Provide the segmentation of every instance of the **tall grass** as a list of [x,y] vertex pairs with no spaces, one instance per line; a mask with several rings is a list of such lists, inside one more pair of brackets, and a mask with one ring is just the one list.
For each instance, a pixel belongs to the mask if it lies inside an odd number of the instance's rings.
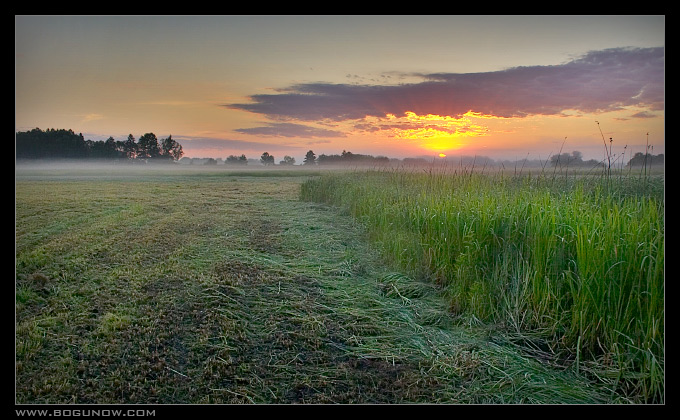
[[531,334],[542,338],[554,351],[573,363],[575,370],[588,371],[608,382],[619,391],[647,402],[664,401],[664,204],[662,180],[656,180],[656,189],[650,184],[655,180],[620,177],[618,184],[608,177],[574,175],[562,177],[540,174],[508,175],[501,173],[482,174],[471,171],[408,172],[396,171],[327,174],[303,183],[301,198],[342,206],[365,223],[374,239],[393,263],[413,275],[433,279],[446,287],[452,311],[487,322],[500,323],[519,335]]

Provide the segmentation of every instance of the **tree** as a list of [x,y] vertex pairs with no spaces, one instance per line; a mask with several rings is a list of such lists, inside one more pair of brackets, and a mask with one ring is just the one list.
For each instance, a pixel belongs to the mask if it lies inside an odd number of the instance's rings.
[[657,165],[664,165],[664,154],[653,155],[648,153],[637,152],[628,162],[627,166],[631,167],[634,166]]
[[226,158],[225,163],[225,164],[246,165],[247,163],[247,159],[246,157],[243,153],[242,155],[238,157],[234,155],[231,155]]
[[130,133],[127,139],[123,144],[123,150],[128,159],[134,159],[137,155],[137,145],[134,136]]
[[84,141],[88,148],[88,157],[94,158],[98,158],[111,159],[119,157],[120,153],[122,153],[118,151],[117,143],[113,137],[109,137],[106,141],[94,141],[90,140]]
[[304,165],[312,165],[316,163],[316,156],[312,150],[309,150],[306,154],[304,159],[303,162]]
[[570,154],[568,153],[564,153],[557,155],[553,155],[550,160],[552,165],[554,166],[561,165],[559,166],[579,165],[583,165],[582,157],[582,153],[579,151],[574,151]]
[[75,134],[73,130],[55,129],[48,129],[44,131],[37,128],[27,132],[17,132],[15,139],[15,154],[17,159],[32,158],[88,158],[111,159],[127,158],[132,159],[139,158],[144,159],[162,157],[178,160],[183,156],[182,146],[170,136],[159,144],[158,140],[153,133],[148,133],[140,138],[139,143],[135,143],[135,138],[131,133],[125,141],[117,141],[111,136],[104,141],[85,140],[82,134]]
[[177,161],[182,157],[183,153],[182,146],[174,140],[172,139],[171,135],[167,138],[162,140],[161,145],[161,154],[166,157],[173,160]]
[[266,166],[275,164],[275,160],[274,156],[269,154],[268,152],[264,152],[261,156],[260,161],[262,164]]
[[138,146],[138,152],[137,157],[143,159],[156,158],[160,156],[160,150],[157,138],[154,133],[146,133],[139,139]]
[[291,166],[295,164],[295,160],[293,157],[286,155],[285,157],[284,155],[284,160],[279,162],[280,165],[291,165]]
[[15,147],[16,158],[83,158],[87,157],[90,150],[82,134],[75,134],[73,130],[55,129],[48,129],[45,131],[36,128],[28,132],[16,132]]

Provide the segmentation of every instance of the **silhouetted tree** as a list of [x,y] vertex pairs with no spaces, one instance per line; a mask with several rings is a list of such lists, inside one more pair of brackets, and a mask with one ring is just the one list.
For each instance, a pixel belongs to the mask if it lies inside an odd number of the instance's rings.
[[275,164],[275,160],[274,156],[269,154],[268,152],[264,152],[261,156],[260,161],[262,164],[266,166]]
[[316,163],[316,156],[312,150],[309,150],[306,154],[304,159],[303,162],[304,165],[312,165]]
[[247,163],[247,159],[246,157],[243,153],[242,155],[238,157],[234,155],[231,155],[226,158],[225,163],[225,164],[246,165]]
[[76,134],[71,130],[57,129],[48,129],[44,131],[38,128],[25,132],[17,132],[15,139],[16,159],[33,158],[82,158],[115,159],[125,158],[132,159],[139,158],[144,159],[162,157],[175,160],[181,159],[183,153],[182,146],[170,136],[159,144],[156,136],[152,133],[148,133],[141,137],[139,143],[135,142],[134,136],[130,134],[125,141],[116,141],[112,136],[104,141],[85,140],[82,133]]
[[169,137],[161,141],[161,154],[166,157],[173,160],[177,161],[182,157],[183,153],[182,146],[174,140],[172,139],[171,134]]
[[123,142],[123,150],[125,154],[128,159],[134,159],[137,155],[137,144],[135,139],[133,135],[129,133],[127,140]]
[[551,164],[554,166],[559,165],[563,166],[576,165],[580,165],[583,163],[582,158],[582,153],[578,151],[574,151],[570,154],[568,153],[564,153],[557,155],[551,156]]
[[349,151],[343,150],[342,155],[328,155],[322,154],[318,156],[317,161],[318,165],[324,165],[328,164],[341,165],[385,165],[389,164],[389,158],[382,156],[375,157],[371,155],[356,154]]
[[631,166],[658,165],[664,165],[664,154],[653,155],[648,153],[637,152],[628,162],[627,166]]
[[89,148],[82,135],[82,134],[75,134],[72,130],[56,129],[48,129],[45,131],[36,128],[27,132],[17,132],[15,135],[15,148],[16,158],[84,158],[88,156]]
[[144,159],[152,159],[156,158],[160,156],[160,150],[157,138],[154,133],[146,133],[139,139],[138,146],[137,157]]
[[98,141],[86,140],[85,143],[87,147],[87,157],[91,158],[102,159],[111,159],[123,157],[123,152],[118,149],[118,145],[113,137],[109,137],[106,141]]
[[295,164],[295,160],[293,157],[286,155],[283,160],[278,163],[281,165],[291,165],[291,166]]

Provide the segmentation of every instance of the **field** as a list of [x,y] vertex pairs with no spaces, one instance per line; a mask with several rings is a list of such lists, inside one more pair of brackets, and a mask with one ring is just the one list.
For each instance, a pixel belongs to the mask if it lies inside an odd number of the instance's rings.
[[[505,185],[490,175],[411,173],[405,171],[359,172],[360,171],[270,170],[229,171],[221,167],[69,169],[16,167],[15,401],[20,404],[147,404],[446,403],[446,404],[664,402],[663,186],[659,188],[653,177],[614,192],[576,183],[561,195],[555,179],[508,177]],[[608,220],[599,200],[611,202],[622,222],[598,224]],[[601,236],[613,237],[616,261],[610,259],[610,244],[589,246]],[[574,257],[573,252],[598,254],[594,261]],[[614,288],[592,281],[603,276]],[[540,183],[552,180],[552,191]]]
[[303,187],[304,198],[342,206],[367,226],[371,237],[395,265],[415,278],[427,279],[444,287],[453,314],[497,325],[516,334],[515,340],[526,343],[570,361],[577,370],[585,363],[594,367],[592,374],[600,378],[615,378],[615,388],[654,401],[664,400],[664,193],[662,176],[638,176],[631,173],[574,173],[570,176],[542,171],[528,174],[481,173],[457,168],[430,172],[385,171],[327,176],[307,182]]

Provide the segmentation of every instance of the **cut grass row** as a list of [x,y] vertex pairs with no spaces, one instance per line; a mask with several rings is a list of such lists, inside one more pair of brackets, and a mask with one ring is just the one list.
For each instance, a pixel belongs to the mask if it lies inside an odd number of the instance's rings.
[[589,176],[547,177],[542,174],[517,175],[437,172],[377,171],[326,175],[307,181],[302,187],[301,198],[341,206],[367,226],[373,239],[396,266],[416,277],[430,279],[445,287],[453,312],[470,318],[502,325],[526,342],[538,336],[543,347],[573,365],[576,370],[586,370],[610,384],[623,394],[649,402],[664,401],[664,204],[662,179],[622,177],[615,179]]

